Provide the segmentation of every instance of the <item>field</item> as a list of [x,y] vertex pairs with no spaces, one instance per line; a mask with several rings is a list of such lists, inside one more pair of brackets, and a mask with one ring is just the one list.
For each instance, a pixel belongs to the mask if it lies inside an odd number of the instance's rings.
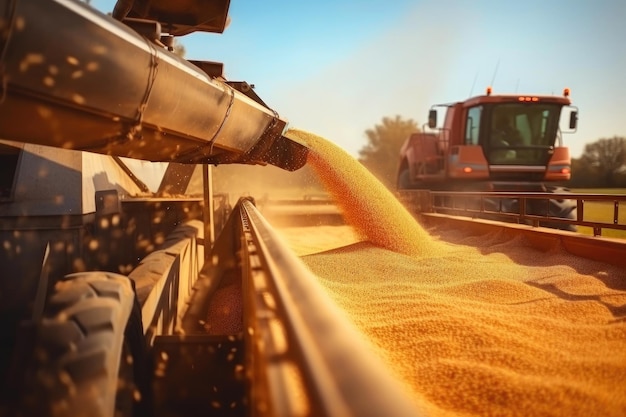
[[[613,223],[614,205],[610,202],[586,202],[584,206],[584,220],[600,222]],[[608,188],[606,189],[572,189],[572,192],[578,193],[599,194],[605,194],[626,195],[626,189],[614,188]],[[604,229],[603,227],[602,232],[603,237],[621,238],[626,239],[626,230]],[[618,216],[618,224],[626,225],[626,204],[622,203],[619,207]],[[593,235],[593,230],[589,227],[580,226],[578,232],[589,235]]]

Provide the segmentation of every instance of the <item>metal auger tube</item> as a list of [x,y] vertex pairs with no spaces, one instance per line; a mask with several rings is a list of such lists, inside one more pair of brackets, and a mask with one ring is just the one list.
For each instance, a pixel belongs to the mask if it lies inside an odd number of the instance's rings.
[[[38,1],[0,0],[0,138],[10,140],[154,161],[221,164],[226,163],[272,164],[290,170],[299,169],[306,161],[307,148],[281,135],[287,124],[277,113],[248,97],[217,78],[211,78],[199,68],[159,46],[158,40],[143,37],[127,26],[75,0],[45,0]],[[158,23],[152,22],[158,30]]]

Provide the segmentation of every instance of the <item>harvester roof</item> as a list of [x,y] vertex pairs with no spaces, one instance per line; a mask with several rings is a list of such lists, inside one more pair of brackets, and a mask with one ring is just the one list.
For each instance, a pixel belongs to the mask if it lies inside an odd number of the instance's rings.
[[535,102],[560,104],[564,106],[572,104],[570,98],[569,100],[570,90],[566,87],[563,92],[563,96],[527,94],[506,94],[492,95],[492,90],[490,86],[486,90],[486,94],[472,97],[462,101],[438,104],[431,107],[449,107],[461,104],[464,107],[472,107],[480,104],[495,103],[513,103],[517,102],[524,103],[531,103]]
[[513,95],[484,95],[476,96],[462,102],[461,102],[465,107],[469,107],[486,103],[504,103],[515,102],[526,103],[533,102],[552,103],[564,105],[570,105],[571,103],[570,99],[565,96],[532,95],[522,95],[517,94]]

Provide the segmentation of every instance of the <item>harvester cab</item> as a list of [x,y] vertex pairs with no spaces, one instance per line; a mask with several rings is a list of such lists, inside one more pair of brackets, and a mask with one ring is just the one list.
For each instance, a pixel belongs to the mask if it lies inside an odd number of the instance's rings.
[[[563,96],[513,95],[492,95],[489,87],[486,94],[460,102],[433,106],[429,112],[428,123],[430,130],[413,134],[402,146],[398,177],[398,189],[416,188],[450,190],[491,190],[497,187],[524,189],[529,185],[569,180],[571,163],[568,147],[563,146],[561,134],[576,131],[578,110],[571,105],[568,88],[564,90]],[[445,118],[442,126],[438,126],[438,113],[445,108]]]
[[[429,112],[428,123],[429,131],[412,134],[401,147],[397,184],[399,190],[416,189],[435,191],[507,192],[564,193],[569,192],[558,183],[570,180],[571,160],[568,148],[563,146],[561,134],[574,132],[577,126],[578,110],[570,104],[569,89],[565,89],[563,96],[515,95],[492,95],[489,87],[485,94],[460,102],[433,106]],[[555,198],[531,200],[527,205],[524,213],[557,218],[577,219],[576,200]],[[491,212],[520,213],[518,198],[488,198],[482,199],[481,210]],[[575,227],[564,223],[542,222],[545,226],[575,230]],[[441,127],[438,123],[438,111],[445,107],[445,118]]]

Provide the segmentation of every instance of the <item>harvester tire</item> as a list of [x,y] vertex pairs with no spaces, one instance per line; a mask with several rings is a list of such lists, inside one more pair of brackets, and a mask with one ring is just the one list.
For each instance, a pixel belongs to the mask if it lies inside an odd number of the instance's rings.
[[131,280],[124,276],[107,272],[88,272],[68,275],[57,283],[52,294],[48,300],[41,321],[35,322],[33,356],[24,373],[24,387],[21,410],[24,415],[53,416],[100,416],[105,417],[139,415],[142,388],[135,385],[135,379],[146,381],[144,375],[135,375],[146,363],[145,343],[141,326],[141,314]]
[[[577,220],[577,204],[576,200],[568,199],[550,199],[548,211],[549,216],[554,217],[572,220]],[[577,227],[575,225],[562,223],[548,222],[540,222],[541,226],[570,231],[577,231]],[[546,187],[547,192],[558,194],[571,193],[568,188],[557,186]]]

